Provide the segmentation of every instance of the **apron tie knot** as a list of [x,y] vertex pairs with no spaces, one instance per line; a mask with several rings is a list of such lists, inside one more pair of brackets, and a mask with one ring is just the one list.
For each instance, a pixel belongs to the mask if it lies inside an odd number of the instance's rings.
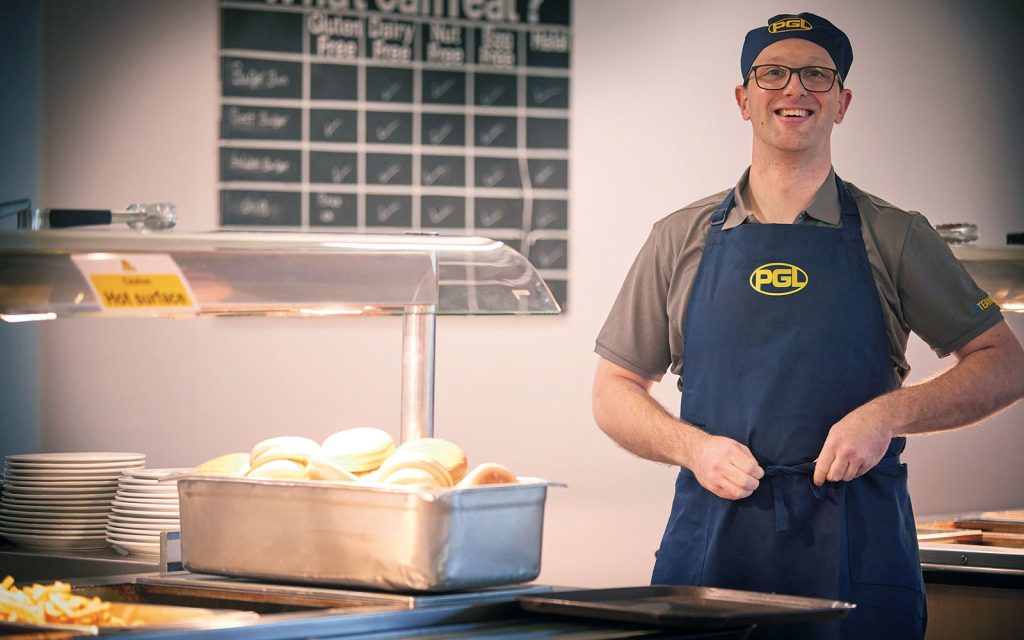
[[[775,523],[776,531],[782,532],[789,529],[790,521],[790,510],[795,508],[791,504],[787,504],[785,487],[782,480],[783,476],[803,476],[807,477],[810,493],[818,501],[829,499],[835,501],[833,493],[833,483],[827,483],[821,486],[815,485],[811,477],[813,474],[816,463],[812,461],[795,465],[768,465],[764,467],[765,476],[771,479],[771,485],[773,497]],[[805,511],[814,506],[805,504],[801,511]]]
[[[783,476],[806,476],[811,495],[817,502],[825,499],[836,502],[835,491],[837,483],[827,482],[821,486],[814,484],[812,476],[817,462],[812,461],[794,465],[764,465],[765,476],[771,479],[776,532],[789,530],[791,511],[805,513],[814,509],[816,502],[808,503],[804,493],[789,494],[800,504],[794,505],[792,500],[786,501],[787,493],[782,480]],[[890,451],[879,461],[873,469],[890,469],[900,466],[899,447],[894,452],[890,446]]]

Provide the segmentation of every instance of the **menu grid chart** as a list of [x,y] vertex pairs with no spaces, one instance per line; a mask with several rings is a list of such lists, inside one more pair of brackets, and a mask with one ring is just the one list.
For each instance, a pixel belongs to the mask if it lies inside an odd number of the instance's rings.
[[230,228],[389,233],[416,232],[483,236],[500,240],[529,257],[564,309],[567,298],[570,47],[570,0],[221,0],[220,5],[220,226]]

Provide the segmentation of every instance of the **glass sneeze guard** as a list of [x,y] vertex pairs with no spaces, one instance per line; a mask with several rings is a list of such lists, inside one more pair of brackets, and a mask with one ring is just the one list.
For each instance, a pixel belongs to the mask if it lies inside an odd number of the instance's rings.
[[448,237],[412,234],[403,235],[225,231],[188,233],[175,230],[147,233],[105,230],[47,230],[0,233],[0,318],[9,321],[105,316],[109,313],[76,264],[74,259],[104,254],[109,256],[147,254],[171,257],[192,291],[194,306],[184,309],[155,308],[136,314],[157,317],[232,316],[321,317],[364,315],[403,315],[402,410],[402,441],[433,434],[434,347],[436,315],[554,315],[561,310],[537,270],[519,253],[498,241],[477,237]]
[[[555,314],[561,311],[542,278],[524,257],[501,242],[477,237],[445,237],[425,235],[355,235],[284,232],[228,232],[184,233],[170,232],[75,231],[0,232],[0,313],[7,315],[52,313],[59,317],[100,315],[105,310],[73,262],[70,256],[95,253],[152,253],[169,255],[177,264],[194,293],[199,315],[321,316],[369,314],[403,315],[411,305],[433,305],[440,315]],[[165,310],[153,314],[167,317],[180,314]]]

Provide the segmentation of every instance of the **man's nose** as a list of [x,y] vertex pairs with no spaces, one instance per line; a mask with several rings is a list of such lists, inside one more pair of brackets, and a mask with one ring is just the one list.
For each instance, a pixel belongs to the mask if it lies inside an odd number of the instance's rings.
[[807,92],[800,79],[798,72],[792,71],[785,87],[782,88],[785,95],[802,95]]

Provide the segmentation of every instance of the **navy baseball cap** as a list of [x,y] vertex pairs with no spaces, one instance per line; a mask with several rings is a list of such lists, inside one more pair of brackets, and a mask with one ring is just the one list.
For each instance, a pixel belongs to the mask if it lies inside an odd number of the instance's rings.
[[841,81],[845,81],[852,63],[853,56],[851,43],[846,34],[826,19],[811,13],[804,12],[799,14],[780,14],[769,19],[766,26],[755,28],[747,33],[743,45],[740,64],[743,78],[747,77],[755,59],[763,49],[778,41],[790,38],[800,38],[819,45],[827,51],[836,65]]

